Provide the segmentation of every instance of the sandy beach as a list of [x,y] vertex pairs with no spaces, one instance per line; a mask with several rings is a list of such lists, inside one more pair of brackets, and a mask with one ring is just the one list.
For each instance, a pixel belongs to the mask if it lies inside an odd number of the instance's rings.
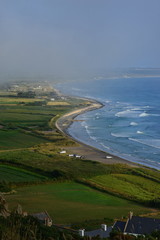
[[90,111],[104,107],[103,106],[103,104],[94,100],[88,100],[92,103],[88,106],[83,108],[77,109],[66,114],[59,118],[56,122],[56,126],[59,131],[66,136],[67,136],[80,144],[79,145],[78,147],[67,147],[65,148],[69,153],[78,155],[83,156],[84,159],[89,160],[96,161],[107,164],[114,164],[119,163],[126,164],[132,167],[140,166],[143,167],[143,166],[129,161],[113,155],[109,153],[105,152],[91,146],[85,144],[75,139],[69,134],[67,130],[70,125],[74,122],[75,117],[85,112]]

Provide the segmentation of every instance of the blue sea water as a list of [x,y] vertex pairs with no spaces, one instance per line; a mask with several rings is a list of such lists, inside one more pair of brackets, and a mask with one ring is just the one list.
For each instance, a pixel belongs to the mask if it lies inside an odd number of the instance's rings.
[[68,129],[69,133],[75,138],[90,145],[128,160],[135,162],[158,169],[160,169],[160,78],[129,78],[125,79],[97,80],[81,82],[72,82],[64,84],[60,84],[57,86],[63,93],[67,94],[95,99],[103,103],[104,107],[100,109],[88,112],[78,116],[76,119],[83,120],[79,122],[74,122]]

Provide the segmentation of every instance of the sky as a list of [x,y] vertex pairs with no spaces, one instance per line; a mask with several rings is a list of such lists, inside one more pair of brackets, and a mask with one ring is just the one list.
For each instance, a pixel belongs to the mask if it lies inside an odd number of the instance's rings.
[[95,74],[101,74],[109,69],[133,67],[146,67],[159,68],[160,66],[160,0],[13,0],[0,0],[0,80],[4,76],[45,77],[50,77],[54,79],[59,79],[86,78]]

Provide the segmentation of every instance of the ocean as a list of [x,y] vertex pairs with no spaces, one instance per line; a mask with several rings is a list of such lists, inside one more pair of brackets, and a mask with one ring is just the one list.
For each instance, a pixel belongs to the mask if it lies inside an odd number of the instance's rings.
[[153,168],[160,169],[160,78],[142,78],[130,78],[94,80],[79,82],[69,82],[57,85],[57,88],[62,92],[69,95],[91,98],[99,101],[103,103],[104,107],[100,109],[88,112],[78,116],[76,119],[84,121],[75,122],[69,127],[68,132],[76,139],[82,142],[125,159],[148,166]]

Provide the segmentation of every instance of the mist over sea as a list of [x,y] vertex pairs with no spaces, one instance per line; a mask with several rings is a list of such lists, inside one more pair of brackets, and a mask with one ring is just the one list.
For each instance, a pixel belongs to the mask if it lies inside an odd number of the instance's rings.
[[69,133],[76,139],[105,151],[121,157],[125,159],[158,169],[160,169],[160,78],[130,78],[98,80],[79,82],[72,82],[64,84],[60,84],[57,86],[63,93],[67,94],[95,99],[103,103],[104,107],[100,109],[85,113],[77,117],[76,119],[84,120],[79,122],[74,122],[68,129]]

